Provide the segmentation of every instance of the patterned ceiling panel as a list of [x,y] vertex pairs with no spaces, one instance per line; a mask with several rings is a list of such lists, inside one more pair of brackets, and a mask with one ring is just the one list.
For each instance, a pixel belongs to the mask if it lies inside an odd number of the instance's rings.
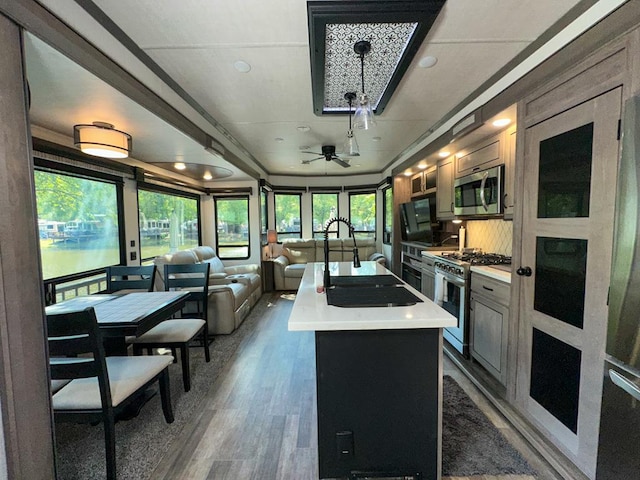
[[343,23],[326,25],[325,44],[324,111],[331,112],[348,111],[348,104],[344,97],[345,92],[360,93],[362,89],[360,59],[353,47],[357,41],[366,40],[371,43],[371,51],[365,55],[364,63],[365,91],[369,97],[374,109],[378,106],[379,101],[391,79],[408,44],[418,24],[419,23]]

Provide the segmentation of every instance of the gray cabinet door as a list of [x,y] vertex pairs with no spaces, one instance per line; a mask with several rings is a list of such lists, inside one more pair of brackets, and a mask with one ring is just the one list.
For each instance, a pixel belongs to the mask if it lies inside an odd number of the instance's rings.
[[613,219],[619,146],[618,135],[622,89],[617,88],[524,130],[525,151],[520,264],[520,276],[513,276],[520,289],[519,319],[520,325],[516,395],[518,406],[539,429],[589,476],[594,475],[598,440],[599,406],[602,387],[602,358],[606,333],[607,295],[611,260]]

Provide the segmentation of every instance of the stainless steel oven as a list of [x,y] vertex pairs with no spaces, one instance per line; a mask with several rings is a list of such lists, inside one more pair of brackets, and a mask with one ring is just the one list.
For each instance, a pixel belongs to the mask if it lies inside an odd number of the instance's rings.
[[498,215],[503,213],[503,166],[499,166],[481,171],[459,178],[454,181],[454,214],[458,216]]
[[435,261],[435,285],[434,292],[435,302],[458,319],[458,323],[456,327],[448,327],[444,329],[443,336],[453,347],[466,357],[469,355],[468,348],[468,324],[467,320],[468,312],[468,266],[456,264],[441,260]]

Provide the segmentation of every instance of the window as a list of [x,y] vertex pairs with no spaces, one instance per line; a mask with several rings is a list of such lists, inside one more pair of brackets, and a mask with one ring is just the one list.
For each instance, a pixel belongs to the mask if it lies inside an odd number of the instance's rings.
[[141,259],[148,260],[166,253],[191,248],[197,246],[200,238],[199,223],[199,197],[181,192],[166,189],[150,191],[151,190],[138,189],[138,199]]
[[109,265],[120,264],[122,260],[120,233],[121,216],[118,206],[122,197],[122,187],[114,181],[109,181],[77,176],[64,172],[36,170],[34,175],[43,276],[45,280],[54,279],[99,269]]
[[295,194],[275,193],[274,197],[275,201],[275,215],[276,229],[278,236],[278,242],[285,238],[301,238],[301,194]]
[[387,244],[391,244],[391,239],[393,228],[393,190],[391,187],[387,187],[382,190],[383,194],[383,227],[383,243]]
[[354,228],[355,238],[370,238],[375,239],[376,223],[376,195],[374,191],[370,193],[349,193],[350,222]]
[[[338,193],[313,193],[312,198],[313,237],[320,239],[324,238],[323,232],[326,224],[329,220],[338,216]],[[329,237],[333,237],[338,238],[338,223],[334,223],[331,227],[331,231],[329,233]]]
[[245,259],[249,257],[249,198],[245,196],[243,197],[233,197],[215,198],[215,203],[217,234],[216,250],[219,258],[224,259]]
[[261,245],[267,245],[268,218],[268,214],[267,195],[266,191],[261,190],[260,195],[260,223]]

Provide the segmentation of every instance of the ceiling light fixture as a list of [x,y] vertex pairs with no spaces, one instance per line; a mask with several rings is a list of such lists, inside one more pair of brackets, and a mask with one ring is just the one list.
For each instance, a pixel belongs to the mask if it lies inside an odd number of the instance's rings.
[[449,156],[450,154],[450,152],[448,151],[442,151],[438,153],[441,158],[445,158]]
[[185,170],[186,168],[186,167],[185,163],[181,162],[178,162],[174,164],[174,168],[178,170]]
[[354,117],[354,126],[357,128],[367,130],[375,127],[375,120],[370,101],[365,91],[364,76],[364,61],[365,55],[371,51],[371,42],[364,40],[354,43],[354,51],[360,56],[361,70],[361,83],[362,89],[359,98],[358,106],[357,106]]
[[107,158],[127,158],[131,152],[132,142],[131,136],[124,132],[114,129],[113,125],[108,123],[95,121],[91,124],[84,124],[74,125],[74,145],[84,153],[95,156]]
[[422,58],[421,58],[418,63],[419,67],[424,68],[429,68],[434,67],[438,60],[436,57],[432,56],[426,56]]
[[344,149],[347,156],[359,156],[359,148],[355,137],[353,132],[351,118],[352,104],[356,97],[356,93],[352,92],[348,92],[343,96],[347,101],[349,105],[349,128],[346,136]]
[[495,120],[492,124],[497,127],[502,127],[507,125],[512,122],[511,121],[511,120],[507,118],[503,118],[501,119]]
[[211,173],[207,171],[206,171],[203,176],[203,179],[208,181],[213,179],[213,177]]
[[251,65],[246,62],[242,60],[238,60],[233,65],[236,70],[241,73],[247,73],[251,71]]

